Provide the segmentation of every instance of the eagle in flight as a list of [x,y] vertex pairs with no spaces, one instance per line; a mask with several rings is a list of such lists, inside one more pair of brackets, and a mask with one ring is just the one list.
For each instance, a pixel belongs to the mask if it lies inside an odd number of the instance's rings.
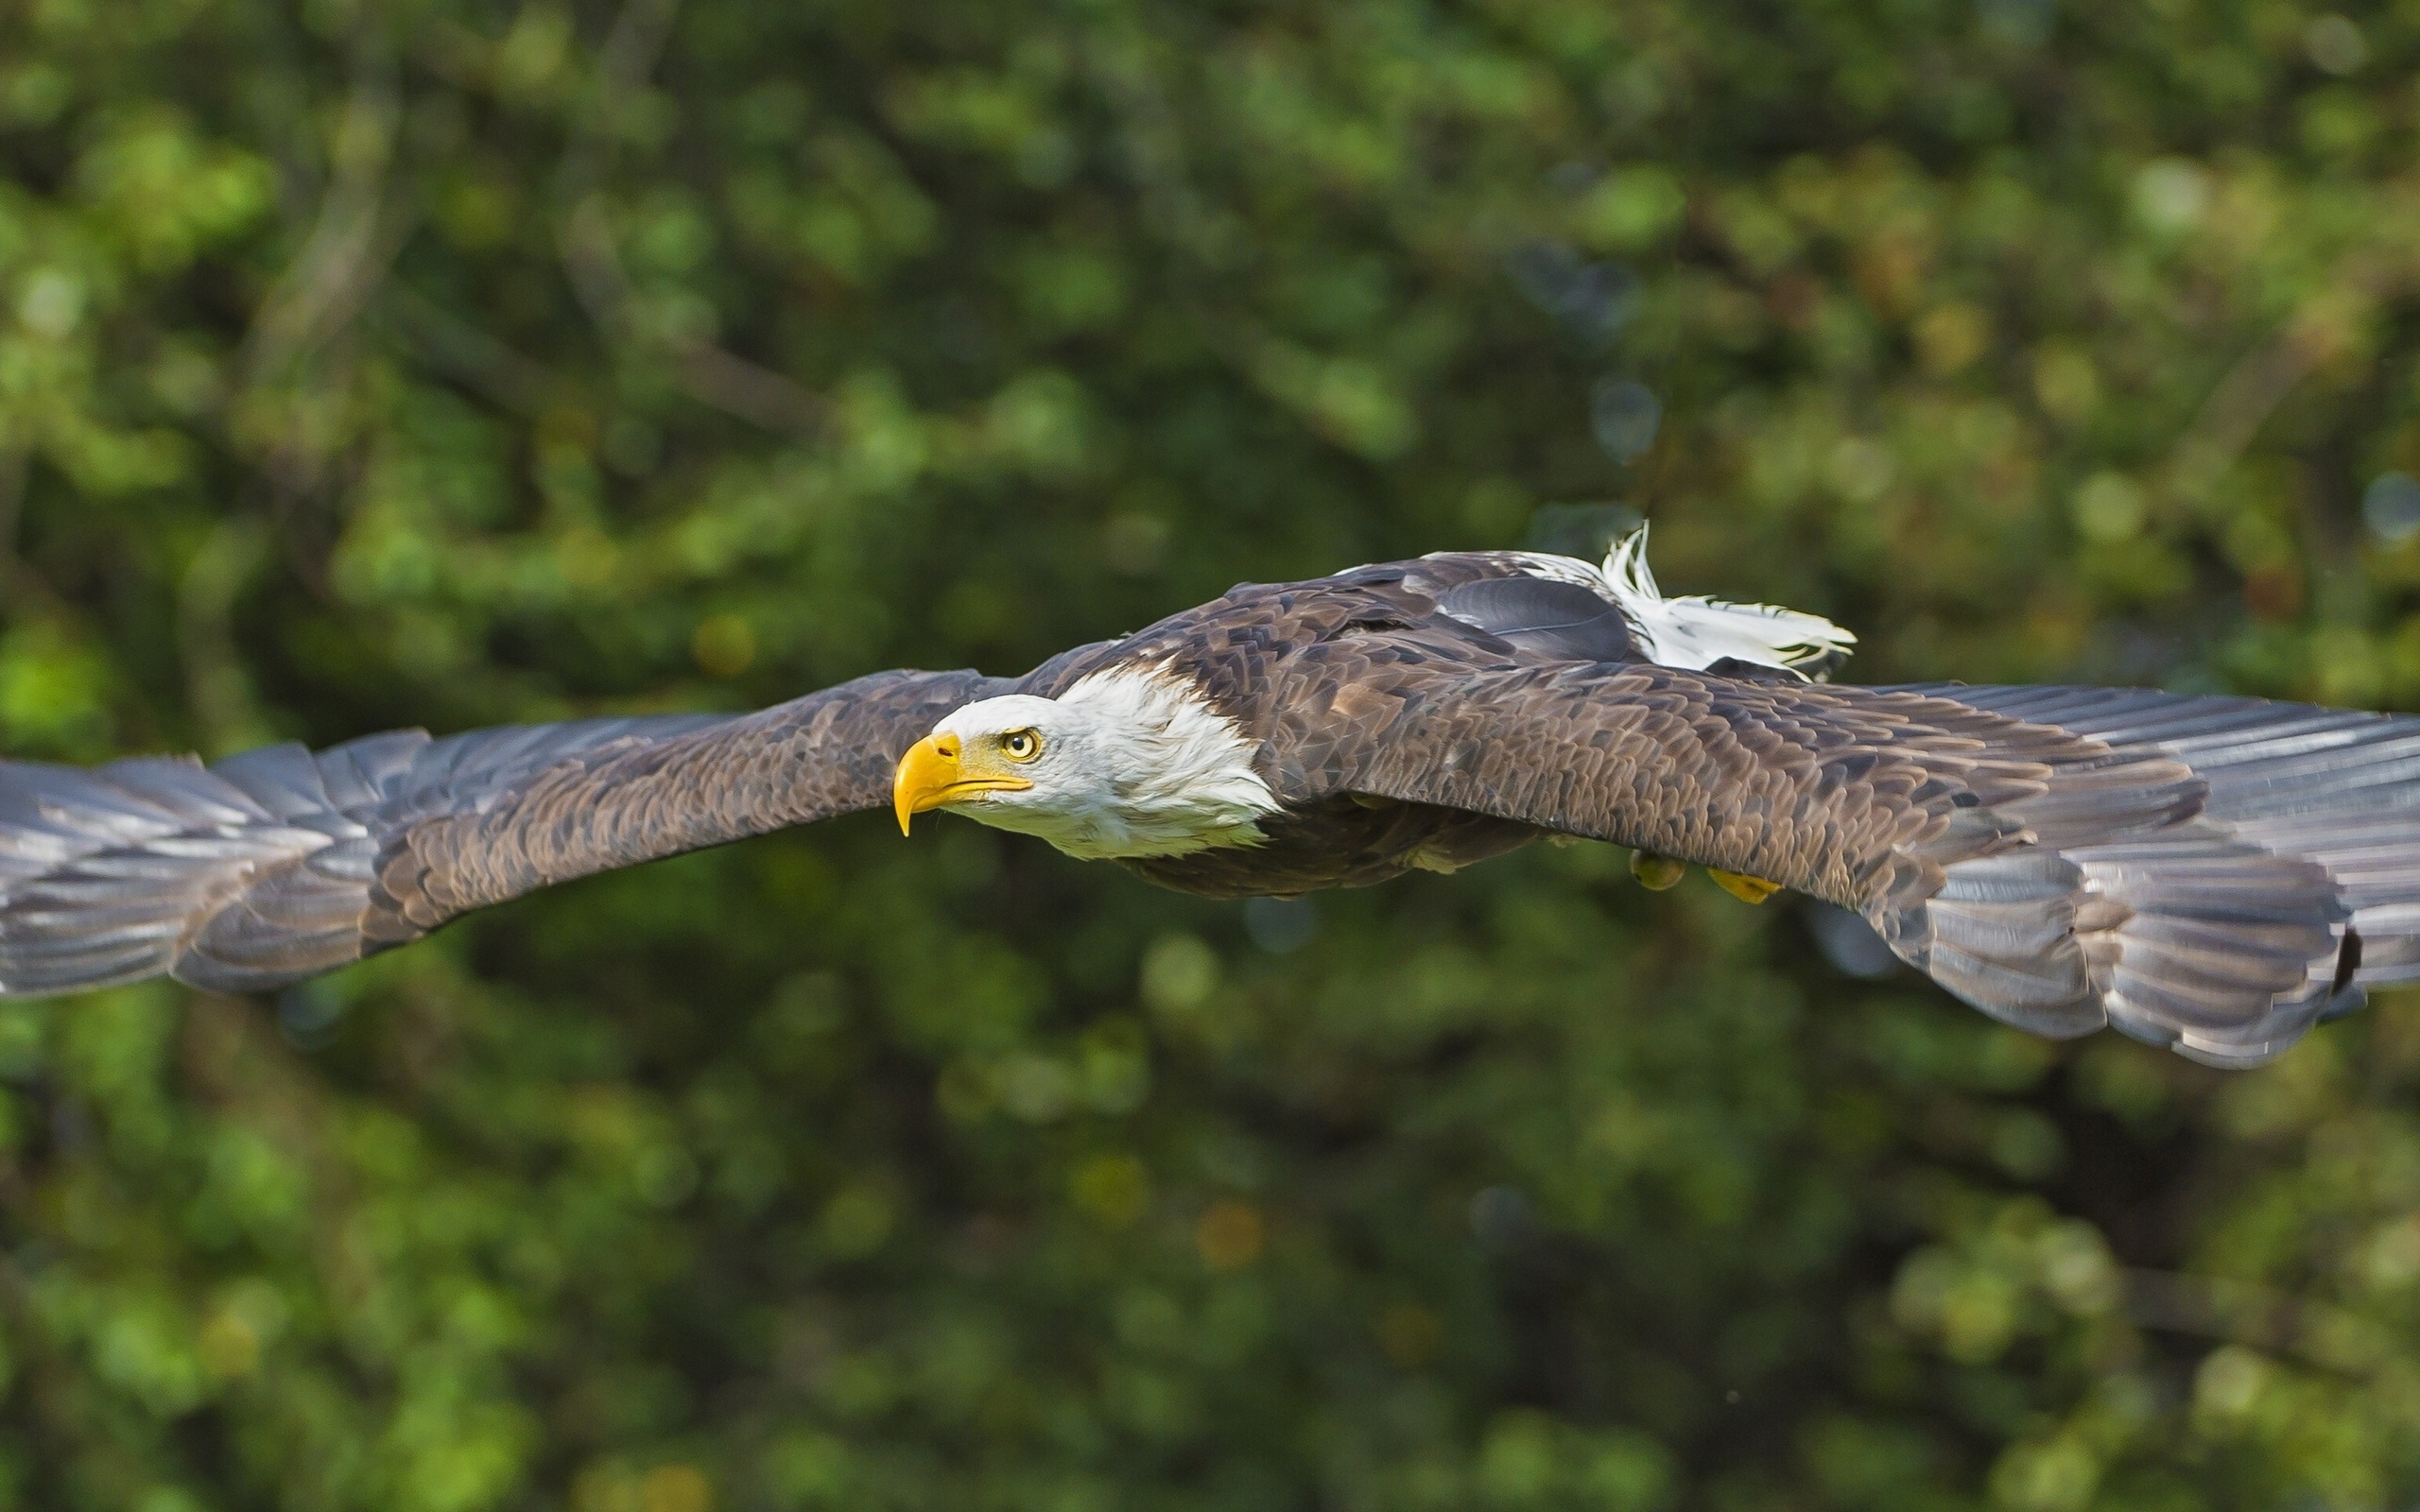
[[2377,985],[2420,977],[2420,719],[2221,696],[2072,687],[1847,686],[1823,681],[1854,637],[1807,613],[1661,594],[1646,566],[1644,529],[1617,542],[1603,564],[1526,552],[1444,553],[1290,584],[1249,584],[1125,637],[1064,651],[1020,679],[964,672],[881,672],[750,714],[604,718],[431,737],[420,730],[374,734],[320,752],[284,744],[220,760],[130,758],[91,770],[0,761],[0,995],[48,994],[165,975],[216,992],[275,988],[420,937],[460,915],[560,881],[858,810],[948,811],[1201,895],[1288,895],[1466,866],[1550,834],[1631,846],[1641,881],[1665,885],[1692,862],[1745,899],[1793,888],[1862,916],[1898,956],[1995,1019],[2049,1037],[2116,1028],[2221,1067],[2262,1063]]

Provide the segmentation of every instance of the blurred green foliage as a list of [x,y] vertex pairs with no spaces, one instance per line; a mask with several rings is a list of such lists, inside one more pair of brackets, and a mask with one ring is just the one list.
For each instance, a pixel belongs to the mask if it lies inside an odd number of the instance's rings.
[[[1362,0],[995,5],[968,0],[16,0],[0,8],[0,747],[52,761],[642,709],[745,708],[888,664],[1014,669],[1224,589],[1447,546],[1585,542],[1627,507],[1651,515],[1667,583],[1827,611],[1865,635],[1856,677],[2161,681],[2379,706],[2420,705],[2420,8],[2325,13],[2275,0],[1892,0],[1889,4]],[[0,1505],[43,1509],[1181,1509],[2388,1508],[2420,1496],[2420,1011],[2394,999],[2232,1079],[2115,1039],[2052,1047],[1995,1027],[1916,981],[1836,967],[1795,902],[1751,912],[1699,880],[1650,897],[1605,847],[1553,850],[1293,907],[1208,905],[952,820],[907,844],[873,816],[567,886],[270,1003],[147,987],[0,1013]]]

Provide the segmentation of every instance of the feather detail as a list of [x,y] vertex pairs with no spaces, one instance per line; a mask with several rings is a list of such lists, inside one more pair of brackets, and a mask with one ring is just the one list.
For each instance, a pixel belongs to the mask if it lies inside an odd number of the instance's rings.
[[1613,543],[1600,571],[1602,584],[1630,624],[1641,649],[1657,664],[1699,671],[1725,659],[1795,671],[1821,679],[1849,655],[1856,635],[1819,616],[1776,606],[1730,603],[1701,595],[1668,599],[1661,593],[1647,561],[1648,525],[1644,524]]

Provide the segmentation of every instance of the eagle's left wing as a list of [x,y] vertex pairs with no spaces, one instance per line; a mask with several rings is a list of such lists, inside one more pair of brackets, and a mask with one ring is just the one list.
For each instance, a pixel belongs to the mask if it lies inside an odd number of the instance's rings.
[[2363,985],[2420,977],[2420,720],[2244,700],[2074,689],[1853,688],[1634,664],[1580,663],[1501,669],[1426,664],[1414,659],[1331,668],[1351,689],[1315,728],[1277,727],[1271,761],[1296,793],[1354,792],[1455,807],[1640,848],[1797,888],[1864,914],[1899,954],[1985,1012],[2039,1033],[2077,1035],[2107,1023],[2218,1065],[2252,1065],[2281,1052],[2320,1018],[2352,1005]]

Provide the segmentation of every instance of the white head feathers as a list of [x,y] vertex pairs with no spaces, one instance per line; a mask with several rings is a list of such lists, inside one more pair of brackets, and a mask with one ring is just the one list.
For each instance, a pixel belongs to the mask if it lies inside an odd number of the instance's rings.
[[934,733],[956,735],[968,746],[1017,730],[1031,730],[1041,737],[1042,752],[1020,770],[1034,785],[1028,790],[987,793],[950,808],[988,825],[1036,835],[1080,859],[1164,855],[1260,841],[1257,820],[1278,809],[1277,799],[1251,764],[1256,745],[1182,678],[1157,666],[1112,667],[1084,678],[1055,698],[1014,694],[964,705],[939,723]]

